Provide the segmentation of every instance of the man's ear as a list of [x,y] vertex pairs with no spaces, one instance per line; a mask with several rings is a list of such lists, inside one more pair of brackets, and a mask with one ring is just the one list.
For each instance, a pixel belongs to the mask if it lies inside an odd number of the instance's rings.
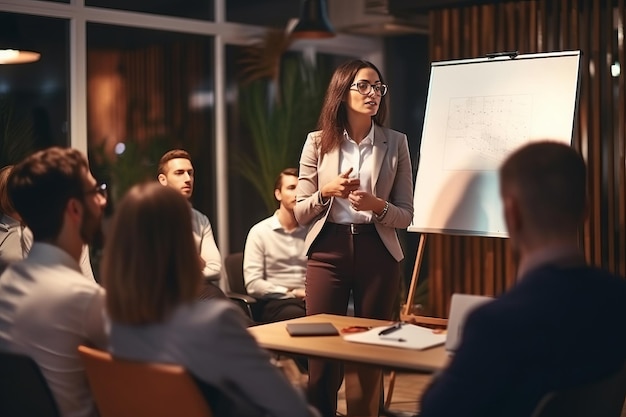
[[157,178],[161,185],[165,186],[169,185],[167,183],[167,178],[164,173],[163,175],[162,173],[160,174],[159,174]]
[[78,199],[74,198],[70,198],[66,206],[66,213],[73,221],[80,222],[82,218],[84,209],[83,205]]
[[516,198],[512,196],[508,196],[503,198],[503,207],[505,220],[507,228],[510,234],[515,232],[521,228],[523,222],[520,207]]
[[279,189],[275,189],[274,192],[275,199],[279,202],[282,200],[282,194],[280,190]]

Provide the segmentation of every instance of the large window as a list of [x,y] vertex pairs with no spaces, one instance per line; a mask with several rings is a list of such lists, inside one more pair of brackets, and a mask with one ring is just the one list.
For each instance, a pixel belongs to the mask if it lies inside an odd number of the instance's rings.
[[192,154],[196,171],[196,180],[193,204],[211,218],[214,211],[212,186],[215,174],[212,170],[214,157],[214,102],[212,38],[204,36],[89,23],[87,29],[87,113],[89,154],[93,169],[110,182],[114,202],[131,186],[137,182],[155,179],[158,160],[165,151],[175,148],[184,148]]
[[0,65],[0,166],[15,163],[31,151],[54,145],[65,146],[69,144],[68,120],[68,88],[69,68],[68,49],[69,41],[67,20],[9,13],[0,13],[0,30],[6,36],[8,31],[19,47],[42,54],[37,62]]

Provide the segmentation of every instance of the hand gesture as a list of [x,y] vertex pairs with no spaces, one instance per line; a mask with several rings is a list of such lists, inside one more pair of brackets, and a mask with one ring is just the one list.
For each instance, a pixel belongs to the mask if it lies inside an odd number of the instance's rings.
[[348,197],[350,203],[352,208],[356,211],[365,211],[370,210],[376,213],[381,211],[385,204],[383,199],[382,200],[370,193],[362,190],[357,190],[350,193]]
[[344,198],[348,198],[348,195],[353,191],[358,190],[361,181],[357,178],[349,178],[350,173],[354,170],[351,168],[342,173],[333,180],[322,187],[321,192],[323,198],[335,197]]

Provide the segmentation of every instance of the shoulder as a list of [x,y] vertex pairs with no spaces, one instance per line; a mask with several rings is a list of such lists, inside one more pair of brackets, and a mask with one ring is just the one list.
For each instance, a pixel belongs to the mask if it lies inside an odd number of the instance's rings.
[[382,126],[376,125],[375,128],[375,134],[382,134],[387,140],[394,141],[398,141],[398,142],[406,140],[406,134],[402,132],[398,131]]
[[199,301],[195,302],[186,309],[179,309],[176,315],[179,322],[189,325],[202,327],[209,325],[216,331],[222,328],[237,327],[246,328],[246,323],[245,318],[242,312],[235,306],[231,302],[226,300],[213,299],[209,301]]
[[210,224],[210,222],[207,216],[201,212],[194,208],[192,208],[192,220],[199,223],[204,224]]
[[272,230],[273,216],[264,219],[260,221],[251,227],[248,233],[248,236],[253,235],[257,235],[266,233]]

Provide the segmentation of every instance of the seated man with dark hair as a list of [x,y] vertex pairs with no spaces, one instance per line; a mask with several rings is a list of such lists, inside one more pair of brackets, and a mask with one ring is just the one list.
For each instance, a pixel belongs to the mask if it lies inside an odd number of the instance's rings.
[[297,223],[293,211],[295,204],[295,191],[298,181],[298,172],[294,167],[281,171],[275,183],[274,195],[280,206],[274,214],[253,226],[248,233],[244,253],[243,267],[246,290],[252,296],[259,298],[262,305],[261,318],[262,322],[272,322],[304,316],[306,312],[304,303],[305,291],[306,257],[304,245],[307,229]]
[[519,260],[518,281],[513,288],[495,300],[475,309],[467,319],[460,347],[447,368],[434,380],[421,399],[421,416],[481,416],[528,417],[546,394],[600,380],[622,369],[626,356],[626,280],[587,264],[583,251],[579,247],[579,234],[587,214],[586,171],[582,157],[571,147],[555,142],[538,142],[524,146],[509,156],[500,168],[500,191],[511,248]]
[[[192,207],[190,202],[190,208],[192,216],[192,226],[200,261],[202,265],[205,279],[199,298],[226,298],[219,286],[222,265],[221,256],[214,238],[211,224],[207,216]],[[165,153],[159,161],[157,178],[160,184],[174,189],[190,201],[194,191],[195,173],[190,154],[186,151],[181,149],[174,149]]]
[[106,343],[103,315],[104,307],[104,291],[94,280],[83,276],[78,263],[84,246],[101,233],[101,221],[106,197],[89,170],[87,159],[79,150],[53,147],[33,154],[15,167],[8,180],[8,191],[11,201],[32,233],[34,242],[26,258],[10,265],[0,277],[0,349],[28,355],[36,361],[48,383],[63,417],[97,417],[97,411],[87,384],[83,366],[77,351],[79,344],[92,344],[102,348]]

